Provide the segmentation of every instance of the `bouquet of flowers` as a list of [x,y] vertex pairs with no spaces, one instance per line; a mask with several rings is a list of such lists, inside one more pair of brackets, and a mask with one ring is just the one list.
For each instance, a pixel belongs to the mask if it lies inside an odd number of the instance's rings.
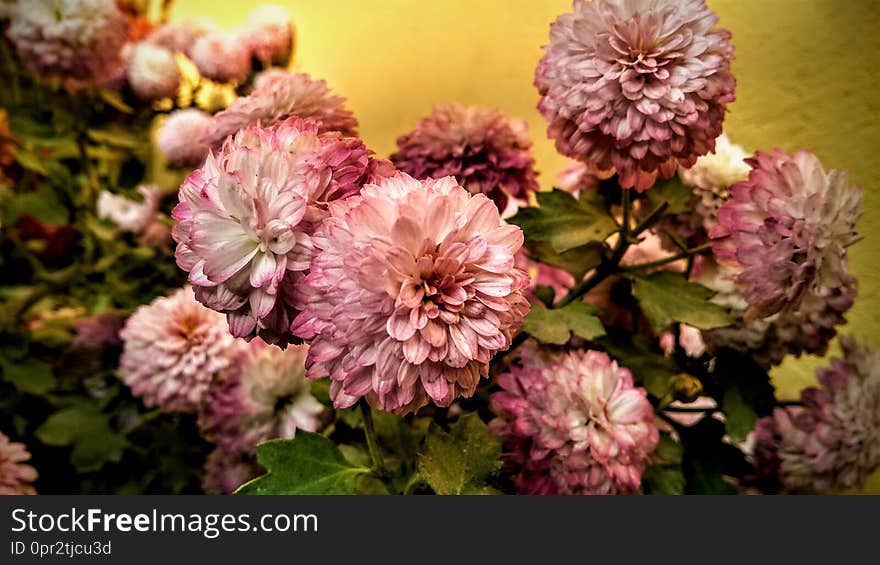
[[727,106],[735,99],[732,38],[703,0],[579,0],[554,22],[534,78],[548,135],[570,163],[550,190],[540,190],[525,122],[493,109],[445,102],[400,138],[387,160],[365,146],[347,102],[321,79],[287,70],[295,50],[294,24],[280,7],[260,6],[237,30],[225,31],[206,21],[169,22],[171,3],[146,0],[19,0],[0,3],[3,65],[0,69],[0,302],[0,492],[314,494],[643,494],[824,492],[861,486],[880,465],[880,350],[843,335],[842,354],[817,371],[818,382],[794,402],[778,400],[767,372],[790,355],[825,355],[856,298],[856,280],[847,267],[847,249],[857,241],[862,190],[807,150],[746,152],[722,132]]

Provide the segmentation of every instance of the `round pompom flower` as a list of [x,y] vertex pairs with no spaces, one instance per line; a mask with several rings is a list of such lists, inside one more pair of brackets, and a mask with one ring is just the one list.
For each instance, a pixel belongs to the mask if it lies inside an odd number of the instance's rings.
[[506,349],[530,306],[523,294],[529,284],[528,276],[513,265],[524,238],[519,228],[503,222],[495,205],[484,195],[471,195],[451,177],[420,182],[401,172],[377,184],[364,185],[360,195],[330,204],[330,215],[317,231],[314,239],[316,250],[309,274],[297,291],[303,303],[302,312],[295,320],[291,329],[302,338],[313,339],[306,364],[309,378],[331,377],[330,394],[337,408],[349,407],[363,396],[375,407],[400,414],[410,413],[429,402],[448,407],[459,396],[471,397],[494,352]]
[[178,109],[169,114],[158,133],[156,141],[159,149],[169,162],[176,166],[185,167],[202,165],[210,149],[203,139],[213,123],[212,116],[196,108]]
[[316,122],[320,132],[337,131],[346,136],[356,136],[357,121],[351,111],[344,107],[345,98],[331,93],[324,80],[317,80],[304,73],[291,73],[278,69],[270,69],[260,74],[255,81],[255,89],[247,96],[238,98],[227,108],[214,116],[214,124],[203,141],[215,147],[228,136],[251,124],[260,123],[264,128],[294,116]]
[[639,488],[646,462],[659,441],[654,412],[643,388],[634,387],[630,370],[619,366],[603,352],[574,350],[557,353],[541,350],[527,342],[522,354],[521,365],[512,365],[510,371],[499,376],[500,391],[491,396],[492,407],[498,417],[490,423],[490,430],[503,438],[507,463],[518,472],[516,479],[518,489],[525,494],[614,494],[631,492]]
[[127,25],[124,17],[113,0],[18,0],[12,11],[10,25],[6,34],[14,45],[20,59],[34,75],[44,80],[59,81],[70,91],[103,82],[115,74],[122,65],[121,54],[127,38]]
[[251,12],[240,34],[241,39],[247,46],[253,56],[265,65],[276,63],[284,65],[288,62],[293,46],[294,32],[292,22],[284,9],[275,5],[261,5]]
[[161,199],[161,195],[157,187],[153,185],[140,185],[137,190],[144,200],[139,202],[120,195],[117,195],[105,190],[99,194],[96,205],[97,216],[102,219],[107,219],[115,223],[121,230],[139,234],[144,231],[147,227],[156,217]]
[[228,495],[233,493],[243,484],[263,474],[265,470],[258,464],[253,456],[227,451],[218,447],[211,452],[206,459],[204,466],[204,473],[202,481],[202,488],[207,495]]
[[251,55],[247,45],[237,37],[220,31],[213,31],[197,39],[190,50],[189,55],[201,75],[209,79],[223,83],[244,80],[251,71]]
[[219,152],[210,154],[203,166],[191,173],[179,189],[180,202],[172,214],[178,222],[173,231],[178,265],[190,273],[189,282],[194,285],[197,299],[211,308],[229,314],[229,325],[233,336],[249,338],[259,335],[271,343],[287,344],[291,339],[289,325],[296,312],[292,294],[297,279],[308,270],[312,249],[311,233],[326,214],[326,202],[356,193],[370,169],[368,151],[359,139],[342,137],[336,132],[318,134],[318,125],[295,118],[271,128],[249,126],[228,139]]
[[37,471],[31,466],[25,463],[32,457],[24,444],[13,442],[4,434],[0,432],[0,495],[35,495],[36,491],[31,484],[37,479]]
[[880,467],[880,351],[862,346],[848,338],[841,338],[843,359],[832,359],[830,368],[816,370],[820,386],[807,388],[800,395],[805,406],[777,407],[772,415],[759,420],[755,433],[755,449],[756,467],[761,475],[775,479],[785,490],[797,492],[819,492],[831,489],[860,487],[870,475]]
[[141,42],[134,47],[127,73],[128,83],[135,95],[144,100],[153,100],[175,96],[182,78],[173,54],[169,49],[145,42]]
[[781,312],[797,312],[805,296],[810,294],[829,299],[854,283],[846,265],[846,248],[857,240],[856,224],[862,198],[861,188],[849,184],[846,173],[839,170],[825,171],[817,157],[808,151],[800,151],[792,156],[778,149],[771,153],[759,152],[747,161],[752,168],[748,180],[736,183],[730,189],[730,199],[718,211],[718,222],[710,231],[714,253],[721,264],[734,272],[734,280],[748,304],[746,320],[762,318]]
[[745,150],[740,146],[731,142],[726,134],[722,134],[717,138],[714,151],[699,158],[691,168],[679,168],[679,175],[685,184],[692,187],[695,200],[694,215],[707,232],[717,221],[717,211],[729,198],[729,187],[737,182],[747,179],[750,170]]
[[550,42],[536,70],[535,84],[542,97],[537,108],[549,122],[548,135],[555,140],[557,149],[566,156],[587,162],[599,170],[617,169],[621,187],[645,190],[653,184],[658,174],[668,179],[675,173],[676,163],[691,167],[697,158],[713,149],[715,138],[720,134],[727,104],[734,100],[735,81],[728,67],[734,55],[728,30],[713,29],[718,17],[706,7],[705,0],[575,0],[573,13],[561,15],[551,27]]
[[527,203],[528,195],[538,189],[534,158],[531,153],[532,143],[526,133],[528,124],[523,120],[507,118],[500,110],[454,104],[436,105],[430,115],[422,119],[413,131],[397,139],[398,151],[390,157],[398,169],[418,179],[454,176],[460,184],[473,194],[486,193],[503,213],[506,209],[509,198],[518,203]]
[[148,407],[158,406],[165,411],[193,412],[198,408],[206,391],[214,380],[222,377],[233,363],[240,346],[230,334],[223,316],[201,305],[195,300],[192,289],[187,287],[140,307],[128,320],[120,333],[124,346],[119,369],[120,375],[135,395],[141,397]]
[[178,23],[166,23],[157,27],[146,37],[145,41],[165,48],[175,53],[179,52],[189,57],[196,42],[204,36],[217,31],[215,26],[209,22],[191,19]]
[[270,439],[292,439],[297,429],[316,431],[319,425],[318,416],[324,408],[309,392],[309,382],[305,376],[306,345],[290,346],[284,350],[254,339],[242,352],[236,362],[237,370],[227,378],[215,384],[207,394],[200,420],[205,436],[224,449],[241,453],[252,453],[257,444]]

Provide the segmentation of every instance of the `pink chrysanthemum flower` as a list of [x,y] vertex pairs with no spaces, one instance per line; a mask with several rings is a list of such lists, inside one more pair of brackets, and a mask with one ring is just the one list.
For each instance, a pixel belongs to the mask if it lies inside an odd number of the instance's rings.
[[119,371],[120,375],[136,396],[142,397],[148,407],[158,406],[166,411],[194,412],[200,405],[203,396],[211,384],[230,368],[241,346],[230,334],[223,316],[201,305],[195,300],[192,289],[187,287],[176,291],[168,297],[159,298],[140,308],[129,318],[120,334],[124,344]]
[[304,73],[290,73],[277,69],[269,69],[257,77],[254,90],[247,96],[236,99],[229,107],[215,115],[212,128],[204,138],[206,143],[216,146],[228,136],[251,124],[259,123],[267,127],[293,116],[311,120],[318,124],[320,132],[337,131],[346,136],[356,136],[357,121],[352,113],[344,107],[345,98],[332,93],[323,80],[317,80]]
[[397,139],[398,151],[390,157],[398,169],[418,179],[454,176],[471,194],[486,193],[503,213],[510,198],[517,203],[527,203],[528,195],[538,189],[534,158],[531,153],[532,142],[527,135],[527,125],[524,120],[507,118],[500,110],[454,104],[436,105],[430,115],[422,119],[413,131]]
[[494,352],[506,349],[529,307],[523,294],[528,285],[528,276],[513,265],[524,238],[519,228],[505,223],[493,203],[483,194],[472,196],[451,177],[420,182],[401,172],[377,185],[365,185],[360,195],[331,204],[330,214],[314,237],[316,252],[305,285],[298,289],[305,306],[291,328],[301,337],[312,340],[307,362],[309,378],[331,377],[330,393],[336,407],[349,407],[363,396],[375,407],[401,414],[412,412],[430,401],[440,406],[449,406],[457,396],[471,397]]
[[668,179],[675,173],[676,163],[692,166],[697,158],[713,149],[715,138],[720,134],[727,104],[733,101],[735,82],[729,68],[733,55],[729,31],[712,28],[718,20],[702,0],[575,0],[573,13],[561,15],[551,27],[550,42],[536,70],[535,83],[542,97],[538,108],[549,122],[548,133],[562,154],[587,162],[600,170],[617,169],[621,186],[642,191],[652,186],[658,174]]
[[190,273],[189,280],[195,287],[197,299],[211,308],[228,314],[230,329],[235,336],[248,338],[259,335],[271,343],[287,344],[290,340],[289,324],[296,312],[292,294],[296,281],[308,270],[312,249],[311,233],[325,215],[327,202],[354,194],[370,171],[369,152],[359,139],[342,137],[336,132],[320,134],[317,124],[293,118],[273,128],[250,126],[228,139],[219,152],[210,154],[205,164],[190,175],[180,188],[180,202],[172,216],[180,222],[173,230],[178,265]]
[[158,133],[156,142],[161,152],[171,164],[182,167],[197,166],[204,162],[210,148],[203,140],[213,123],[212,115],[195,108],[178,109],[169,114]]
[[745,319],[763,318],[781,312],[797,312],[805,296],[811,294],[828,299],[841,294],[841,289],[852,286],[853,278],[847,270],[846,248],[857,240],[856,223],[862,198],[861,188],[849,184],[846,173],[839,170],[825,171],[817,157],[808,151],[801,151],[792,156],[778,149],[771,153],[759,152],[748,161],[752,168],[748,180],[734,184],[730,189],[731,199],[718,210],[718,222],[710,231],[715,255],[722,264],[734,272],[734,280],[749,305]]
[[253,10],[240,33],[241,40],[245,43],[253,56],[265,65],[276,63],[284,66],[288,62],[293,46],[294,32],[292,22],[284,9],[274,5],[262,5]]
[[117,195],[105,190],[99,194],[96,205],[97,214],[99,218],[109,220],[116,224],[121,230],[139,234],[144,231],[147,227],[156,217],[162,196],[157,187],[153,185],[140,185],[137,190],[144,200],[139,202],[120,195]]
[[113,0],[43,0],[35,2],[27,0],[18,0],[13,9],[7,35],[16,48],[18,56],[31,72],[41,79],[61,82],[69,91],[104,82],[117,73],[122,64],[121,53],[126,40],[127,26],[125,19]]
[[498,417],[490,423],[490,430],[503,437],[507,461],[518,472],[516,480],[519,491],[528,494],[614,494],[631,492],[639,488],[644,467],[659,440],[653,409],[643,388],[634,387],[631,372],[619,366],[603,352],[574,350],[558,353],[540,350],[529,342],[523,351],[521,365],[512,365],[510,371],[499,376],[499,384],[503,390],[492,395],[492,406]]
[[36,491],[31,484],[37,479],[37,471],[31,466],[25,463],[32,457],[24,444],[13,442],[4,434],[0,432],[0,495],[35,495]]
[[785,490],[799,492],[818,492],[830,489],[860,487],[871,474],[880,467],[880,350],[860,346],[850,338],[840,338],[844,355],[842,359],[833,359],[829,368],[816,370],[820,386],[807,388],[800,394],[805,407],[777,407],[772,415],[758,421],[755,434],[756,468],[765,476],[775,477]]
[[205,493],[211,495],[228,495],[233,493],[243,484],[259,476],[265,472],[252,456],[228,451],[218,447],[209,454],[205,462],[202,483],[202,487]]
[[157,27],[146,37],[144,41],[163,47],[173,52],[179,52],[189,57],[196,42],[201,38],[218,30],[211,23],[199,20],[188,20],[178,23],[166,23]]
[[209,79],[222,83],[241,81],[245,79],[252,70],[251,59],[251,54],[247,45],[236,36],[215,30],[197,39],[190,50],[189,55],[201,75]]
[[324,408],[311,394],[304,366],[308,345],[290,346],[284,350],[255,339],[243,351],[236,364],[238,369],[226,379],[214,385],[207,394],[200,420],[205,436],[222,448],[242,453],[252,453],[257,444],[270,439],[289,439],[294,437],[297,429],[316,431],[319,425],[318,416]]
[[146,42],[141,42],[134,47],[127,73],[128,83],[135,95],[144,100],[154,100],[174,96],[177,92],[181,78],[180,72],[172,52],[166,48]]

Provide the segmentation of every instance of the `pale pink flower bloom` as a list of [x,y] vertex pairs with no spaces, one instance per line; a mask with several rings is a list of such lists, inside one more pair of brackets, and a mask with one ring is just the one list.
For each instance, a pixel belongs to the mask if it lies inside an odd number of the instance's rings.
[[181,78],[180,72],[172,52],[163,47],[143,42],[134,47],[127,73],[128,83],[135,95],[144,100],[154,100],[174,96],[177,92]]
[[197,39],[190,51],[189,55],[201,75],[207,78],[222,83],[243,81],[252,70],[251,61],[251,56],[248,46],[236,36],[215,30]]
[[801,392],[801,399],[805,406],[777,407],[772,415],[759,420],[755,432],[755,447],[756,467],[761,475],[777,480],[784,490],[799,492],[820,492],[835,488],[852,488],[862,486],[868,477],[880,467],[880,351],[860,345],[850,338],[841,338],[843,358],[833,359],[829,368],[816,370],[820,387],[810,387]]
[[[718,222],[710,231],[714,252],[720,263],[734,273],[733,279],[749,305],[745,320],[763,318],[781,312],[797,312],[805,297],[811,294],[830,300],[845,288],[852,286],[853,278],[847,269],[846,248],[858,239],[855,224],[860,212],[862,189],[849,184],[846,173],[839,170],[825,171],[817,156],[807,151],[800,151],[792,156],[778,149],[771,153],[759,152],[747,161],[752,168],[748,180],[736,183],[730,189],[731,198],[718,211]],[[851,304],[841,304],[845,312]]]
[[400,414],[412,412],[429,402],[448,407],[458,396],[471,397],[494,352],[506,349],[530,306],[523,294],[528,285],[528,276],[513,265],[524,238],[519,228],[503,222],[495,205],[484,195],[471,195],[451,177],[420,182],[401,172],[377,185],[364,185],[360,195],[330,204],[330,215],[314,236],[316,251],[305,284],[297,289],[304,304],[291,329],[302,338],[312,339],[307,362],[309,378],[331,377],[330,394],[337,408],[348,407],[364,396],[372,406]]
[[117,74],[123,63],[121,53],[126,41],[127,27],[125,19],[113,0],[18,0],[12,9],[10,26],[7,31],[7,36],[15,47],[19,57],[32,73],[41,79],[60,82],[70,91],[101,83]]
[[420,121],[414,130],[397,139],[398,151],[391,156],[391,160],[398,169],[418,179],[454,176],[460,184],[473,194],[486,193],[502,212],[507,208],[509,198],[518,204],[527,203],[529,195],[539,189],[534,158],[531,153],[532,143],[527,134],[527,124],[524,120],[508,118],[500,110],[454,104],[436,105],[431,114]]
[[252,11],[239,35],[254,57],[266,65],[274,63],[286,64],[292,51],[294,35],[293,25],[288,15],[284,9],[275,5],[261,5]]
[[193,47],[198,39],[218,30],[211,22],[190,19],[179,23],[168,23],[158,26],[146,37],[144,41],[161,46],[175,53],[179,52],[189,57]]
[[308,349],[307,345],[292,345],[283,350],[257,339],[250,342],[236,361],[236,370],[227,378],[215,384],[207,393],[200,421],[205,436],[222,448],[242,453],[252,453],[257,444],[270,439],[292,439],[298,429],[316,431],[319,425],[318,416],[323,410],[322,405],[311,395],[304,365]]
[[171,164],[182,167],[197,166],[203,163],[210,149],[203,139],[213,124],[211,115],[196,108],[177,109],[170,113],[160,128],[156,141],[159,149]]
[[128,320],[120,334],[125,346],[120,361],[119,374],[135,395],[142,398],[147,407],[157,406],[166,411],[194,412],[200,406],[203,396],[211,384],[229,370],[241,346],[230,334],[223,316],[201,305],[195,300],[192,289],[187,287],[140,307]]
[[631,373],[602,352],[573,350],[558,353],[539,349],[530,342],[524,346],[520,365],[511,365],[510,371],[499,376],[498,383],[503,390],[491,396],[492,407],[498,417],[490,423],[490,430],[503,437],[507,465],[517,472],[516,481],[519,491],[528,494],[614,494],[632,492],[640,487],[642,474],[649,457],[659,441],[654,412],[644,389],[634,386]]
[[535,84],[542,97],[537,107],[549,122],[548,135],[556,141],[557,149],[566,156],[587,162],[599,170],[617,169],[621,186],[641,191],[651,187],[658,175],[668,178],[674,174],[678,162],[688,167],[714,147],[714,139],[720,134],[727,104],[733,101],[735,82],[729,68],[733,55],[729,31],[713,28],[718,19],[702,0],[575,0],[573,13],[561,15],[551,27],[550,42],[535,72]]
[[344,107],[345,98],[331,93],[325,81],[314,79],[303,73],[290,73],[277,69],[270,69],[258,75],[254,89],[249,95],[236,99],[229,107],[215,115],[213,125],[202,141],[216,147],[228,136],[249,125],[259,123],[265,128],[293,116],[311,120],[318,124],[320,132],[337,131],[346,136],[356,136],[357,121],[351,111]]
[[204,165],[192,173],[180,187],[180,202],[172,214],[178,222],[173,231],[178,265],[190,273],[189,280],[195,287],[197,299],[211,308],[228,314],[230,329],[235,336],[248,338],[259,335],[271,343],[287,344],[291,338],[289,327],[296,310],[292,295],[297,280],[308,270],[313,246],[311,234],[326,213],[327,202],[355,194],[371,169],[368,151],[359,139],[343,137],[335,132],[320,134],[317,124],[293,118],[273,128],[249,126],[228,139],[220,151],[209,155]]
[[252,455],[245,455],[240,453],[228,451],[218,447],[209,454],[205,461],[202,488],[207,495],[230,495],[243,484],[261,475],[265,472]]
[[153,185],[140,185],[137,190],[144,200],[139,202],[120,195],[117,195],[105,190],[99,194],[96,205],[98,218],[109,220],[116,224],[121,230],[139,234],[156,218],[161,198],[158,188]]
[[0,495],[35,495],[36,491],[31,484],[38,478],[37,471],[31,466],[25,463],[32,457],[24,444],[13,442],[4,434],[0,432]]

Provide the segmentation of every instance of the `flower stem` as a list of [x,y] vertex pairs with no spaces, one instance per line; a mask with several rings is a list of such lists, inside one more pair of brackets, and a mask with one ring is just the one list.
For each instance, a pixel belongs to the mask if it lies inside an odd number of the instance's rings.
[[695,247],[667,257],[652,261],[620,267],[621,271],[634,271],[661,266],[683,259],[688,258],[711,251],[712,247],[712,243],[707,243],[702,245]]
[[383,456],[379,447],[373,421],[371,408],[364,398],[360,398],[359,405],[363,420],[368,449],[375,470],[381,474],[387,474]]

